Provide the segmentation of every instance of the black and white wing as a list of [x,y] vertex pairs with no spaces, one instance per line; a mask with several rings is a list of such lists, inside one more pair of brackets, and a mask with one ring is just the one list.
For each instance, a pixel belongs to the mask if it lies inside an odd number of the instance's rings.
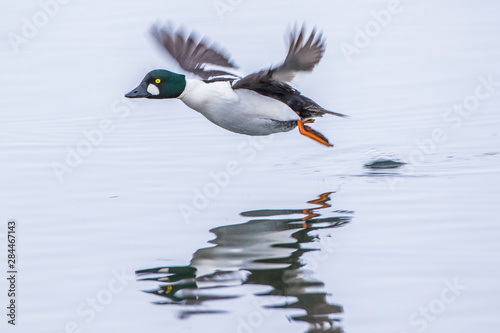
[[323,108],[312,100],[304,96],[289,84],[298,72],[310,72],[318,64],[322,57],[325,49],[325,43],[321,35],[317,36],[314,29],[306,41],[304,26],[298,34],[295,30],[291,32],[289,49],[285,61],[279,66],[251,74],[237,81],[232,85],[233,89],[246,89],[254,91],[262,95],[276,99],[286,104],[293,110],[303,119],[307,119],[317,117],[328,114],[344,117],[347,117],[343,114],[327,110]]
[[297,36],[297,32],[295,29],[291,31],[289,39],[289,49],[285,60],[282,65],[274,69],[274,71],[272,75],[273,79],[284,82],[291,82],[292,80],[298,72],[311,72],[315,66],[319,63],[324,53],[326,45],[321,33],[317,36],[314,28],[306,42],[305,37],[305,28],[303,27]]
[[230,56],[220,49],[218,49],[213,45],[208,45],[207,41],[202,39],[196,43],[197,39],[192,32],[189,36],[185,35],[181,28],[176,31],[169,26],[161,27],[154,25],[150,31],[152,35],[162,48],[168,52],[178,63],[184,70],[195,74],[204,79],[208,79],[213,77],[226,75],[237,76],[222,69],[207,69],[205,65],[213,65],[224,68],[238,68],[230,60]]
[[279,66],[272,68],[263,70],[249,75],[238,81],[234,86],[235,89],[248,85],[249,82],[264,79],[269,79],[286,83],[290,83],[298,72],[311,72],[321,59],[325,50],[325,43],[321,33],[318,36],[314,28],[307,40],[304,26],[299,33],[296,28],[290,32],[288,53],[283,63]]

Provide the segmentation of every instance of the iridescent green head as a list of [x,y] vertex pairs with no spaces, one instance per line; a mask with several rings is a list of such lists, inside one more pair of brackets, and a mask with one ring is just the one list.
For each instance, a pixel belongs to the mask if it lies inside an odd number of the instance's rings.
[[176,98],[180,96],[186,87],[186,76],[165,70],[153,70],[146,75],[138,87],[125,95],[125,97],[132,98],[140,98],[161,99]]

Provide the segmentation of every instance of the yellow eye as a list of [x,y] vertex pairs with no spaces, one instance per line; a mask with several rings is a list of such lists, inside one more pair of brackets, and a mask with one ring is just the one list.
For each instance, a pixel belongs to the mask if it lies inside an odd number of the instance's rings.
[[159,84],[161,81],[158,77],[155,81],[156,84]]

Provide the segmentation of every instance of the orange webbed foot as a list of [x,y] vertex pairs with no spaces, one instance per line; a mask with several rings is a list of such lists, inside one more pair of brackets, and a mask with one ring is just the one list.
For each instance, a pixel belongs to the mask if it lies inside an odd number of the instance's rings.
[[300,134],[301,134],[311,139],[328,147],[333,147],[333,145],[329,143],[328,139],[322,134],[316,131],[310,127],[304,124],[302,120],[298,120],[297,123]]

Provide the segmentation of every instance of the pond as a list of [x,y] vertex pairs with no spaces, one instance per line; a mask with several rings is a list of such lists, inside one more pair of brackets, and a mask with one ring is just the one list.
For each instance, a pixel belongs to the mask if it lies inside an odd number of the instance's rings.
[[[0,180],[0,213],[3,256],[7,256],[7,221],[17,221],[17,325],[1,321],[2,332],[243,332],[492,332],[499,326],[500,264],[500,46],[499,4],[491,0],[476,4],[466,2],[380,1],[337,2],[311,1],[285,1],[143,2],[127,1],[22,2],[5,5],[0,26],[3,37],[1,51]],[[191,28],[225,48],[245,74],[279,63],[286,53],[282,35],[294,22],[323,30],[328,45],[322,61],[309,76],[299,80],[299,91],[328,109],[349,115],[348,119],[324,116],[310,126],[324,134],[335,146],[329,149],[292,131],[265,137],[249,137],[222,130],[177,100],[130,100],[123,97],[153,68],[180,69],[156,47],[147,32],[151,24],[168,20]],[[7,279],[0,283],[2,304],[9,304]],[[26,36],[29,23],[37,28]],[[24,38],[13,42],[13,33]]]

